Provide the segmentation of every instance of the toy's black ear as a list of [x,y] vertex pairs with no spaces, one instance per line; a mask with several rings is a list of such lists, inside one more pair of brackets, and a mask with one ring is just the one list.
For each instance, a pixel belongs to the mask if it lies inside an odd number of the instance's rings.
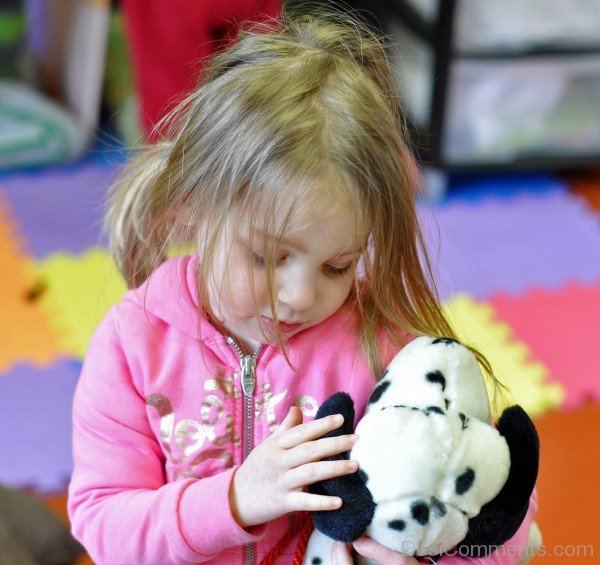
[[[342,425],[334,430],[321,437],[336,437],[342,435],[352,434],[354,429],[354,422],[355,414],[353,400],[346,392],[339,392],[334,394],[324,401],[317,411],[314,419],[318,419],[339,413],[344,417],[344,421]],[[326,460],[335,460],[348,458],[348,451],[343,454],[339,454]]]
[[[343,506],[337,510],[312,512],[313,523],[318,530],[333,539],[349,543],[357,539],[363,532],[372,519],[376,506],[368,489],[360,477],[360,472],[318,482],[308,486],[308,491],[314,494],[342,497]],[[344,415],[344,423],[338,428],[323,436],[328,437],[351,434],[353,430],[355,412],[352,399],[348,394],[341,392],[333,395],[324,402],[317,412],[315,419],[338,413]],[[349,458],[349,452],[345,452],[323,459],[327,460],[340,460]]]
[[458,546],[461,555],[473,557],[483,557],[511,538],[519,528],[528,510],[529,500],[537,479],[539,460],[539,440],[534,424],[520,406],[512,406],[504,411],[497,425],[498,432],[506,439],[510,452],[511,464],[507,481],[497,496],[482,508],[480,513],[469,521],[469,531],[466,537]]

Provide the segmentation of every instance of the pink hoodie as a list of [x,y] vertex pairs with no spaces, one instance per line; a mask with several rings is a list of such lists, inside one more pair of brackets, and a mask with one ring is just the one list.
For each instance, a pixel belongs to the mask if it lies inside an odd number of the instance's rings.
[[[69,491],[69,512],[74,532],[96,563],[119,564],[217,563],[222,564],[246,564],[245,543],[258,562],[289,529],[289,516],[245,530],[234,521],[229,504],[230,483],[235,472],[244,459],[244,430],[249,425],[255,446],[271,434],[293,404],[301,407],[305,420],[313,418],[319,405],[332,394],[344,389],[355,400],[356,422],[362,415],[375,382],[356,346],[357,316],[345,306],[321,324],[301,332],[289,341],[289,356],[297,372],[291,370],[278,346],[264,346],[258,357],[254,395],[246,398],[241,385],[241,359],[233,345],[204,318],[200,319],[200,340],[198,334],[196,277],[197,255],[169,259],[138,289],[127,292],[120,304],[112,308],[95,332],[88,351],[74,400],[74,470]],[[534,498],[524,523],[510,543],[523,553],[536,504]],[[295,538],[275,563],[290,564],[296,545]],[[491,555],[481,563],[513,563],[519,560]],[[382,360],[385,365],[395,352],[385,351]],[[446,557],[444,563],[463,559]]]

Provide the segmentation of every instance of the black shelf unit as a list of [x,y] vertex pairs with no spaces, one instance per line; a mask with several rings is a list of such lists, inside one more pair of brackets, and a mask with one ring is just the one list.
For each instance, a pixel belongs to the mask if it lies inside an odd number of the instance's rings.
[[398,20],[420,41],[427,45],[433,54],[433,79],[428,123],[420,124],[413,123],[410,130],[422,164],[449,173],[460,172],[513,171],[573,168],[600,164],[600,151],[587,154],[542,153],[536,150],[524,151],[507,161],[494,161],[452,162],[444,157],[443,144],[452,67],[459,60],[483,61],[537,60],[545,57],[575,59],[584,56],[598,56],[600,62],[600,44],[561,46],[550,44],[523,49],[465,50],[457,53],[453,41],[459,0],[437,0],[437,19],[428,22],[409,2],[402,0],[359,0],[353,4],[364,16],[385,33],[390,33],[387,23],[392,18]]

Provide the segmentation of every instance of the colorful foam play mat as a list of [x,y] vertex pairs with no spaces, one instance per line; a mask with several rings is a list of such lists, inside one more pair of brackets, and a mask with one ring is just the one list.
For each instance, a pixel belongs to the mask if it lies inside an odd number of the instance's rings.
[[[597,515],[597,479],[600,462],[600,219],[599,201],[600,179],[524,174],[453,179],[446,200],[436,205],[421,201],[419,209],[444,306],[461,337],[484,351],[514,401],[520,403],[535,420],[541,438],[540,507],[538,518],[546,554],[535,559],[556,561],[572,558],[577,546],[593,547],[594,557],[579,555],[579,559],[600,560],[600,541]],[[64,513],[65,492],[72,468],[70,406],[88,341],[94,328],[110,306],[117,302],[126,288],[107,251],[101,227],[107,189],[124,160],[120,152],[98,150],[84,160],[67,166],[3,174],[0,178],[0,378],[2,448],[0,483],[41,497],[66,520]]]

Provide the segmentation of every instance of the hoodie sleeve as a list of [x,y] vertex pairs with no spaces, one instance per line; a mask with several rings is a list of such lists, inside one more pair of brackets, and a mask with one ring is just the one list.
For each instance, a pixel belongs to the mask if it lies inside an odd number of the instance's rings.
[[512,538],[507,541],[486,557],[482,558],[468,558],[457,555],[445,555],[437,561],[437,565],[463,565],[470,563],[481,565],[513,565],[517,563],[525,563],[530,559],[534,557],[535,553],[539,548],[536,544],[530,545],[530,533],[534,516],[538,508],[537,495],[537,491],[534,490],[530,499],[529,508],[527,513],[520,527]]
[[239,526],[232,515],[229,500],[230,483],[237,467],[211,477],[200,479],[190,478],[166,484],[164,468],[164,455],[147,419],[145,399],[133,382],[118,334],[118,307],[114,307],[98,328],[90,344],[74,399],[73,416],[73,443],[74,469],[69,489],[68,509],[74,536],[80,540],[95,563],[195,563],[211,559],[224,549],[256,541],[266,534],[267,525],[256,526],[247,530]]

